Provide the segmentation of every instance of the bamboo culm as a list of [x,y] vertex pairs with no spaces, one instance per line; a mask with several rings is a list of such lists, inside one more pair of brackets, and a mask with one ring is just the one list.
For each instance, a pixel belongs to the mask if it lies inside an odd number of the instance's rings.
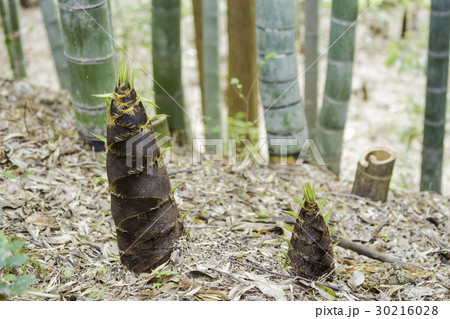
[[308,137],[308,133],[304,107],[302,102],[298,80],[295,40],[296,40],[295,9],[295,0],[256,0],[256,26],[258,49],[258,60],[260,67],[259,79],[260,93],[264,111],[270,154],[278,156],[287,156],[299,154],[305,141]]
[[202,2],[203,6],[203,43],[204,83],[203,83],[205,102],[205,126],[206,138],[221,138],[222,136],[221,98],[220,77],[219,44],[219,15],[218,0],[207,0]]
[[4,33],[5,38],[5,42],[7,49],[10,62],[11,69],[14,73],[14,53],[13,48],[10,41],[8,40],[11,32],[10,21],[8,6],[8,0],[0,0],[0,13],[2,22],[2,26]]
[[330,29],[330,37],[326,81],[322,107],[319,117],[317,136],[318,146],[319,150],[329,169],[336,174],[339,174],[341,156],[343,144],[343,135],[347,114],[348,104],[350,99],[353,67],[353,62],[355,47],[356,20],[358,11],[358,0],[333,0],[332,5],[332,13]]
[[114,60],[115,52],[111,37],[111,25],[107,1],[103,0],[86,0],[82,1],[72,0],[59,0],[60,15],[64,41],[64,50],[69,70],[71,94],[78,132],[81,140],[98,150],[104,150],[104,144],[97,140],[91,133],[104,136],[106,128],[106,118],[107,108],[105,103],[100,103],[94,95],[108,91],[115,85],[115,64]]
[[21,79],[26,77],[26,69],[21,37],[20,30],[19,16],[20,4],[18,0],[1,0],[0,11],[1,11],[2,21],[6,41],[5,41],[10,58],[10,62],[13,72],[14,78]]
[[203,0],[192,0],[194,18],[195,36],[197,55],[198,70],[202,101],[202,115],[204,116],[206,113],[205,99],[204,78],[204,72],[203,67],[204,69],[203,56]]
[[[240,114],[245,113],[244,121],[254,121],[258,120],[258,82],[257,78],[258,70],[256,55],[257,51],[255,23],[255,0],[228,0],[228,12],[227,16],[228,22],[229,55],[228,62],[228,82],[229,84],[226,95],[226,101],[229,111],[229,116],[238,119]],[[233,78],[238,79],[241,86],[242,97],[234,85],[230,83]]]
[[427,79],[423,143],[421,175],[421,181],[420,190],[427,191],[441,192],[441,184],[443,153],[443,149],[445,130],[448,74],[449,46],[450,10],[450,1],[446,0],[432,0],[431,3],[429,37]]
[[182,131],[186,131],[185,114],[182,80],[182,70],[180,29],[181,9],[180,0],[152,0],[152,49],[155,102],[159,107],[157,110],[158,114],[164,114],[168,115],[169,127],[171,132]]
[[47,32],[47,36],[49,41],[56,69],[61,89],[70,89],[70,84],[68,65],[66,59],[64,55],[64,44],[60,20],[55,0],[39,0],[39,4]]
[[316,136],[317,108],[317,93],[318,71],[317,58],[318,60],[318,19],[319,9],[318,0],[305,0],[305,83],[304,87],[305,91],[305,110],[307,121],[309,137],[314,140]]

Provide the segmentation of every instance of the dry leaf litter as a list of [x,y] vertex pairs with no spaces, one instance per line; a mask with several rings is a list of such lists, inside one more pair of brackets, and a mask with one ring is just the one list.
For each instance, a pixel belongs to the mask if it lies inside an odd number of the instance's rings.
[[[3,209],[2,233],[26,239],[27,254],[31,260],[24,269],[38,277],[32,292],[16,299],[97,300],[448,300],[450,296],[449,197],[424,193],[414,193],[396,189],[390,191],[388,204],[372,203],[360,198],[348,196],[352,181],[341,181],[322,168],[306,164],[299,166],[231,166],[224,160],[205,162],[195,166],[187,149],[173,150],[165,159],[173,186],[183,183],[175,190],[175,197],[182,214],[189,211],[185,218],[186,235],[177,243],[170,260],[151,274],[134,275],[120,265],[106,179],[104,153],[95,153],[80,146],[67,93],[57,93],[23,83],[0,78],[0,158],[2,174],[0,178],[0,205]],[[325,210],[334,209],[330,222],[336,225],[335,234],[397,257],[403,261],[422,265],[420,269],[379,262],[338,247],[336,251],[337,266],[334,281],[312,282],[292,277],[284,263],[288,245],[281,237],[289,238],[291,233],[282,227],[292,223],[292,218],[282,210],[298,210],[299,206],[292,197],[302,197],[301,185],[307,182],[314,183],[319,201],[328,195]]]

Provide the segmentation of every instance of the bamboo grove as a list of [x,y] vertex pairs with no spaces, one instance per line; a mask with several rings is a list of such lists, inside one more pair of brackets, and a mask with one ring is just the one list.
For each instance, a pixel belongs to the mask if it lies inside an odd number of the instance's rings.
[[[155,108],[159,116],[149,118],[142,102],[147,100],[138,95],[126,63],[122,62],[118,71],[110,2],[106,0],[58,0],[57,6],[52,0],[41,0],[39,2],[61,88],[70,90],[77,130],[82,142],[97,151],[106,151],[106,166],[111,196],[111,212],[115,223],[122,264],[135,273],[148,272],[167,260],[177,239],[184,234],[183,222],[173,196],[170,181],[162,156],[167,148],[161,150],[156,131],[163,132],[164,148],[170,144],[170,136],[180,135],[185,139],[189,134],[191,116],[186,105],[182,69],[182,2],[178,0],[151,0],[152,41],[151,48]],[[270,157],[301,157],[302,148],[310,138],[315,142],[328,168],[339,175],[348,109],[352,91],[358,10],[358,0],[332,0],[326,75],[321,107],[318,111],[319,8],[318,1],[305,0],[305,96],[303,101],[300,89],[304,76],[298,72],[296,0],[228,0],[226,13],[228,38],[228,75],[221,77],[220,33],[220,2],[216,0],[193,0],[201,102],[205,137],[215,139],[227,138],[223,113],[235,119],[240,112],[245,115],[245,124],[265,124]],[[430,13],[426,94],[420,189],[441,192],[448,79],[450,5],[448,0],[432,0]],[[304,200],[297,200],[301,207],[298,213],[292,213],[296,221],[287,256],[295,274],[315,278],[331,275],[334,271],[333,250],[327,216],[320,213],[323,205],[316,203],[314,188],[308,184],[303,187]],[[0,11],[6,46],[14,78],[26,78],[26,66],[19,21],[19,6],[16,0],[0,0]],[[94,137],[106,135],[106,144]],[[98,99],[99,94],[107,97],[106,101]],[[258,110],[258,97],[262,106]]]

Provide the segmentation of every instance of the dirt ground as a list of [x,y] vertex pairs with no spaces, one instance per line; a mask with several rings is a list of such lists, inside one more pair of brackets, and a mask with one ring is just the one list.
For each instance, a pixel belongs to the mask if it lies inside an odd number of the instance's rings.
[[[390,23],[393,12],[379,17],[369,10],[359,26],[353,95],[347,123],[341,177],[337,178],[323,169],[312,165],[247,167],[231,166],[221,160],[192,165],[192,157],[186,149],[177,149],[166,155],[166,162],[173,186],[183,182],[174,194],[181,213],[192,209],[185,219],[186,234],[177,244],[170,260],[154,273],[136,276],[125,270],[119,262],[105,173],[104,153],[94,153],[79,146],[68,94],[57,90],[57,81],[38,8],[23,11],[24,44],[28,63],[28,82],[32,84],[32,91],[7,79],[10,75],[6,62],[0,65],[3,77],[0,81],[0,155],[1,169],[15,176],[0,175],[0,204],[3,208],[2,232],[27,240],[27,254],[34,261],[25,268],[36,275],[35,291],[16,299],[99,300],[437,300],[450,300],[450,253],[448,246],[450,227],[448,216],[450,201],[447,185],[442,196],[417,192],[420,167],[420,138],[413,139],[409,150],[399,137],[411,126],[422,128],[421,114],[412,109],[415,102],[422,106],[425,87],[425,76],[420,71],[406,70],[400,73],[395,67],[386,67],[386,41],[382,35],[369,37],[374,21]],[[282,238],[291,236],[284,227],[293,222],[283,210],[299,210],[293,196],[302,197],[301,185],[311,181],[316,187],[319,201],[328,195],[325,210],[333,209],[331,224],[336,225],[335,234],[398,258],[417,267],[378,262],[338,246],[336,250],[336,276],[331,282],[310,282],[292,277],[282,262],[288,245]],[[349,196],[359,153],[374,145],[388,146],[395,150],[398,157],[388,203],[381,204]],[[199,94],[195,72],[195,54],[191,32],[183,41],[185,66],[184,79],[187,86],[186,103],[197,113],[199,108]],[[326,59],[320,61],[320,81],[323,88]],[[149,56],[141,56],[133,63],[149,65]],[[186,30],[192,30],[192,20],[187,16],[183,21]],[[322,29],[327,30],[327,11],[323,9]],[[444,184],[449,185],[449,169],[446,165]],[[392,26],[386,38],[395,37],[396,29]],[[0,50],[0,60],[7,61],[6,50]],[[325,50],[327,39],[321,39],[321,49]],[[418,20],[425,24],[426,15],[420,15]],[[366,89],[368,100],[364,99],[362,87]]]

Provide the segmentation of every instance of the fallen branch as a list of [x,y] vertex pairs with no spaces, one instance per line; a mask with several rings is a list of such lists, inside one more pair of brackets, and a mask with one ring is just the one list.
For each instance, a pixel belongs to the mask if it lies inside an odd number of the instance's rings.
[[215,271],[226,275],[233,279],[239,283],[244,284],[242,285],[248,286],[249,284],[248,282],[240,278],[234,274],[222,269],[217,268],[213,267],[209,267],[207,268]]
[[32,291],[27,291],[27,294],[35,296],[45,298],[49,298],[58,299],[61,297],[58,295],[50,294],[38,292]]
[[412,263],[404,262],[395,257],[379,252],[365,246],[343,238],[333,235],[332,238],[333,242],[339,242],[338,246],[342,247],[342,248],[351,250],[357,253],[378,261],[398,264],[409,267],[418,269],[425,270],[422,266]]

